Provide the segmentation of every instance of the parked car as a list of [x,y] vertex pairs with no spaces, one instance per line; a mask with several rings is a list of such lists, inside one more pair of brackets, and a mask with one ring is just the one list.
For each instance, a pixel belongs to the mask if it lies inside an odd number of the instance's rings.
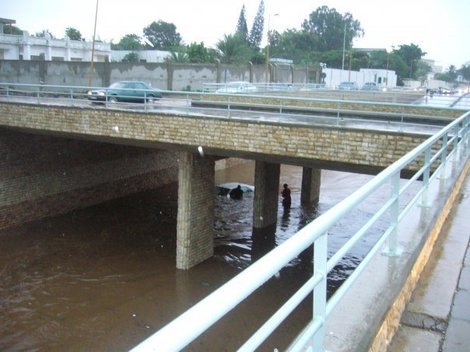
[[220,88],[216,90],[216,93],[250,93],[255,92],[257,91],[257,87],[252,84],[248,82],[240,81],[233,81],[235,82],[230,82],[225,84]]
[[341,82],[338,86],[337,88],[340,90],[357,90],[358,88],[357,83],[355,82],[349,81],[345,81],[347,82]]
[[162,94],[160,90],[151,87],[146,83],[139,81],[120,81],[112,84],[106,88],[88,91],[88,99],[94,102],[102,102],[107,101],[112,103],[117,102],[143,102],[146,100],[149,102],[161,98]]
[[378,85],[374,82],[365,82],[361,89],[361,90],[374,91],[378,91],[379,89]]

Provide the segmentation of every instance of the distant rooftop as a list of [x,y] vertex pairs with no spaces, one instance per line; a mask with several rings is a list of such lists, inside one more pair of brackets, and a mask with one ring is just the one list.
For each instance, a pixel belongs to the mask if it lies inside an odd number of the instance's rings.
[[1,18],[0,19],[0,24],[15,24],[16,22],[16,20]]

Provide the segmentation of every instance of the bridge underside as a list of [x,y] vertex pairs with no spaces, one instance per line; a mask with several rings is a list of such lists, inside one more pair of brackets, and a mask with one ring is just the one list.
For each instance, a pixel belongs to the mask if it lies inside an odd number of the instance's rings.
[[[185,151],[172,152],[140,147],[127,146],[20,132],[16,130],[1,128],[0,132],[1,160],[0,185],[2,191],[0,199],[0,230],[64,213],[135,193],[157,188],[178,181],[177,254],[176,266],[181,269],[188,269],[213,255],[214,189],[215,162],[219,157],[205,156]],[[279,197],[279,176],[280,164],[257,161],[255,175],[255,199],[253,219],[253,230],[276,226]],[[306,204],[318,202],[320,185],[320,171],[306,168],[301,201]]]
[[0,229],[6,228],[93,205],[131,194],[163,186],[175,181],[177,175],[177,168],[175,164],[175,154],[171,152],[117,145],[23,133],[6,129],[0,129]]
[[[187,269],[210,257],[213,252],[213,209],[214,161],[221,158],[237,157],[256,161],[253,225],[255,231],[275,226],[279,201],[279,171],[281,163],[304,167],[301,200],[303,204],[318,202],[320,185],[320,169],[325,169],[376,174],[427,138],[425,134],[406,134],[402,132],[344,128],[340,126],[325,126],[265,123],[261,121],[250,122],[233,119],[213,119],[202,116],[188,116],[107,109],[94,109],[44,105],[0,103],[0,131],[1,161],[0,180],[2,192],[0,199],[0,229],[95,204],[179,181],[177,237],[177,267]],[[204,157],[197,152],[199,145],[204,148]]]

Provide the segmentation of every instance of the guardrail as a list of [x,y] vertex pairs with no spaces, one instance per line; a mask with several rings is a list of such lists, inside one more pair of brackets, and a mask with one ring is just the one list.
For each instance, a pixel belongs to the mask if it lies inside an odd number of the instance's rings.
[[[330,98],[320,98],[291,95],[280,95],[273,92],[269,93],[243,94],[165,91],[161,91],[163,99],[148,99],[145,92],[140,102],[122,102],[107,95],[103,95],[103,102],[89,100],[89,91],[100,89],[105,92],[107,88],[95,87],[91,88],[78,86],[40,85],[13,83],[0,83],[0,95],[12,99],[28,99],[34,103],[43,104],[77,105],[84,106],[92,104],[110,109],[138,110],[150,113],[175,113],[187,115],[206,115],[219,118],[237,118],[301,124],[319,124],[333,126],[343,125],[346,120],[372,120],[388,129],[394,124],[393,128],[400,130],[400,126],[413,124],[444,125],[455,119],[457,115],[456,110],[446,107],[432,110],[421,107],[417,109],[411,104],[403,104],[384,102],[377,100],[372,101],[362,100],[345,100],[346,96]],[[380,107],[389,112],[380,111]],[[381,92],[373,94],[380,96]],[[382,94],[387,97],[387,92]]]
[[325,89],[326,85],[323,83],[285,83],[281,82],[263,83],[235,82],[228,82],[224,83],[203,83],[203,92],[221,92],[244,93],[242,92],[249,93],[254,89],[259,92],[279,92],[308,90],[312,90]]
[[[361,188],[299,231],[293,236],[263,257],[177,318],[134,348],[131,352],[152,351],[178,351],[189,344],[271,278],[292,260],[309,247],[314,246],[313,274],[294,295],[290,298],[240,347],[238,351],[254,351],[279,326],[308,295],[313,293],[313,316],[310,322],[288,349],[295,352],[306,349],[317,351],[324,351],[325,322],[329,315],[376,253],[386,244],[388,255],[400,255],[397,244],[397,226],[414,205],[420,202],[424,205],[428,205],[427,193],[430,185],[439,175],[445,179],[450,162],[464,164],[468,158],[468,149],[470,142],[470,113],[466,113],[384,170]],[[327,234],[330,229],[353,210],[368,200],[369,196],[383,187],[390,190],[390,195],[375,213],[367,221],[338,251],[328,258]],[[388,225],[366,256],[331,298],[327,301],[327,275],[355,244],[362,239],[378,220],[387,221]],[[400,172],[413,162],[418,162],[421,168],[405,183],[400,184]],[[420,184],[417,188],[410,185]],[[415,193],[409,197],[410,191]]]

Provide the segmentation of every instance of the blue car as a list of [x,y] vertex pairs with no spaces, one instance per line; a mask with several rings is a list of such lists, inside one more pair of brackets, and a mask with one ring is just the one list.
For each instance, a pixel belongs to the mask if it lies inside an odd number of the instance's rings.
[[87,95],[88,99],[94,102],[104,102],[106,101],[111,103],[122,102],[151,102],[161,98],[162,94],[160,90],[151,87],[145,83],[140,81],[121,81],[114,83],[107,88],[106,88],[89,91]]

